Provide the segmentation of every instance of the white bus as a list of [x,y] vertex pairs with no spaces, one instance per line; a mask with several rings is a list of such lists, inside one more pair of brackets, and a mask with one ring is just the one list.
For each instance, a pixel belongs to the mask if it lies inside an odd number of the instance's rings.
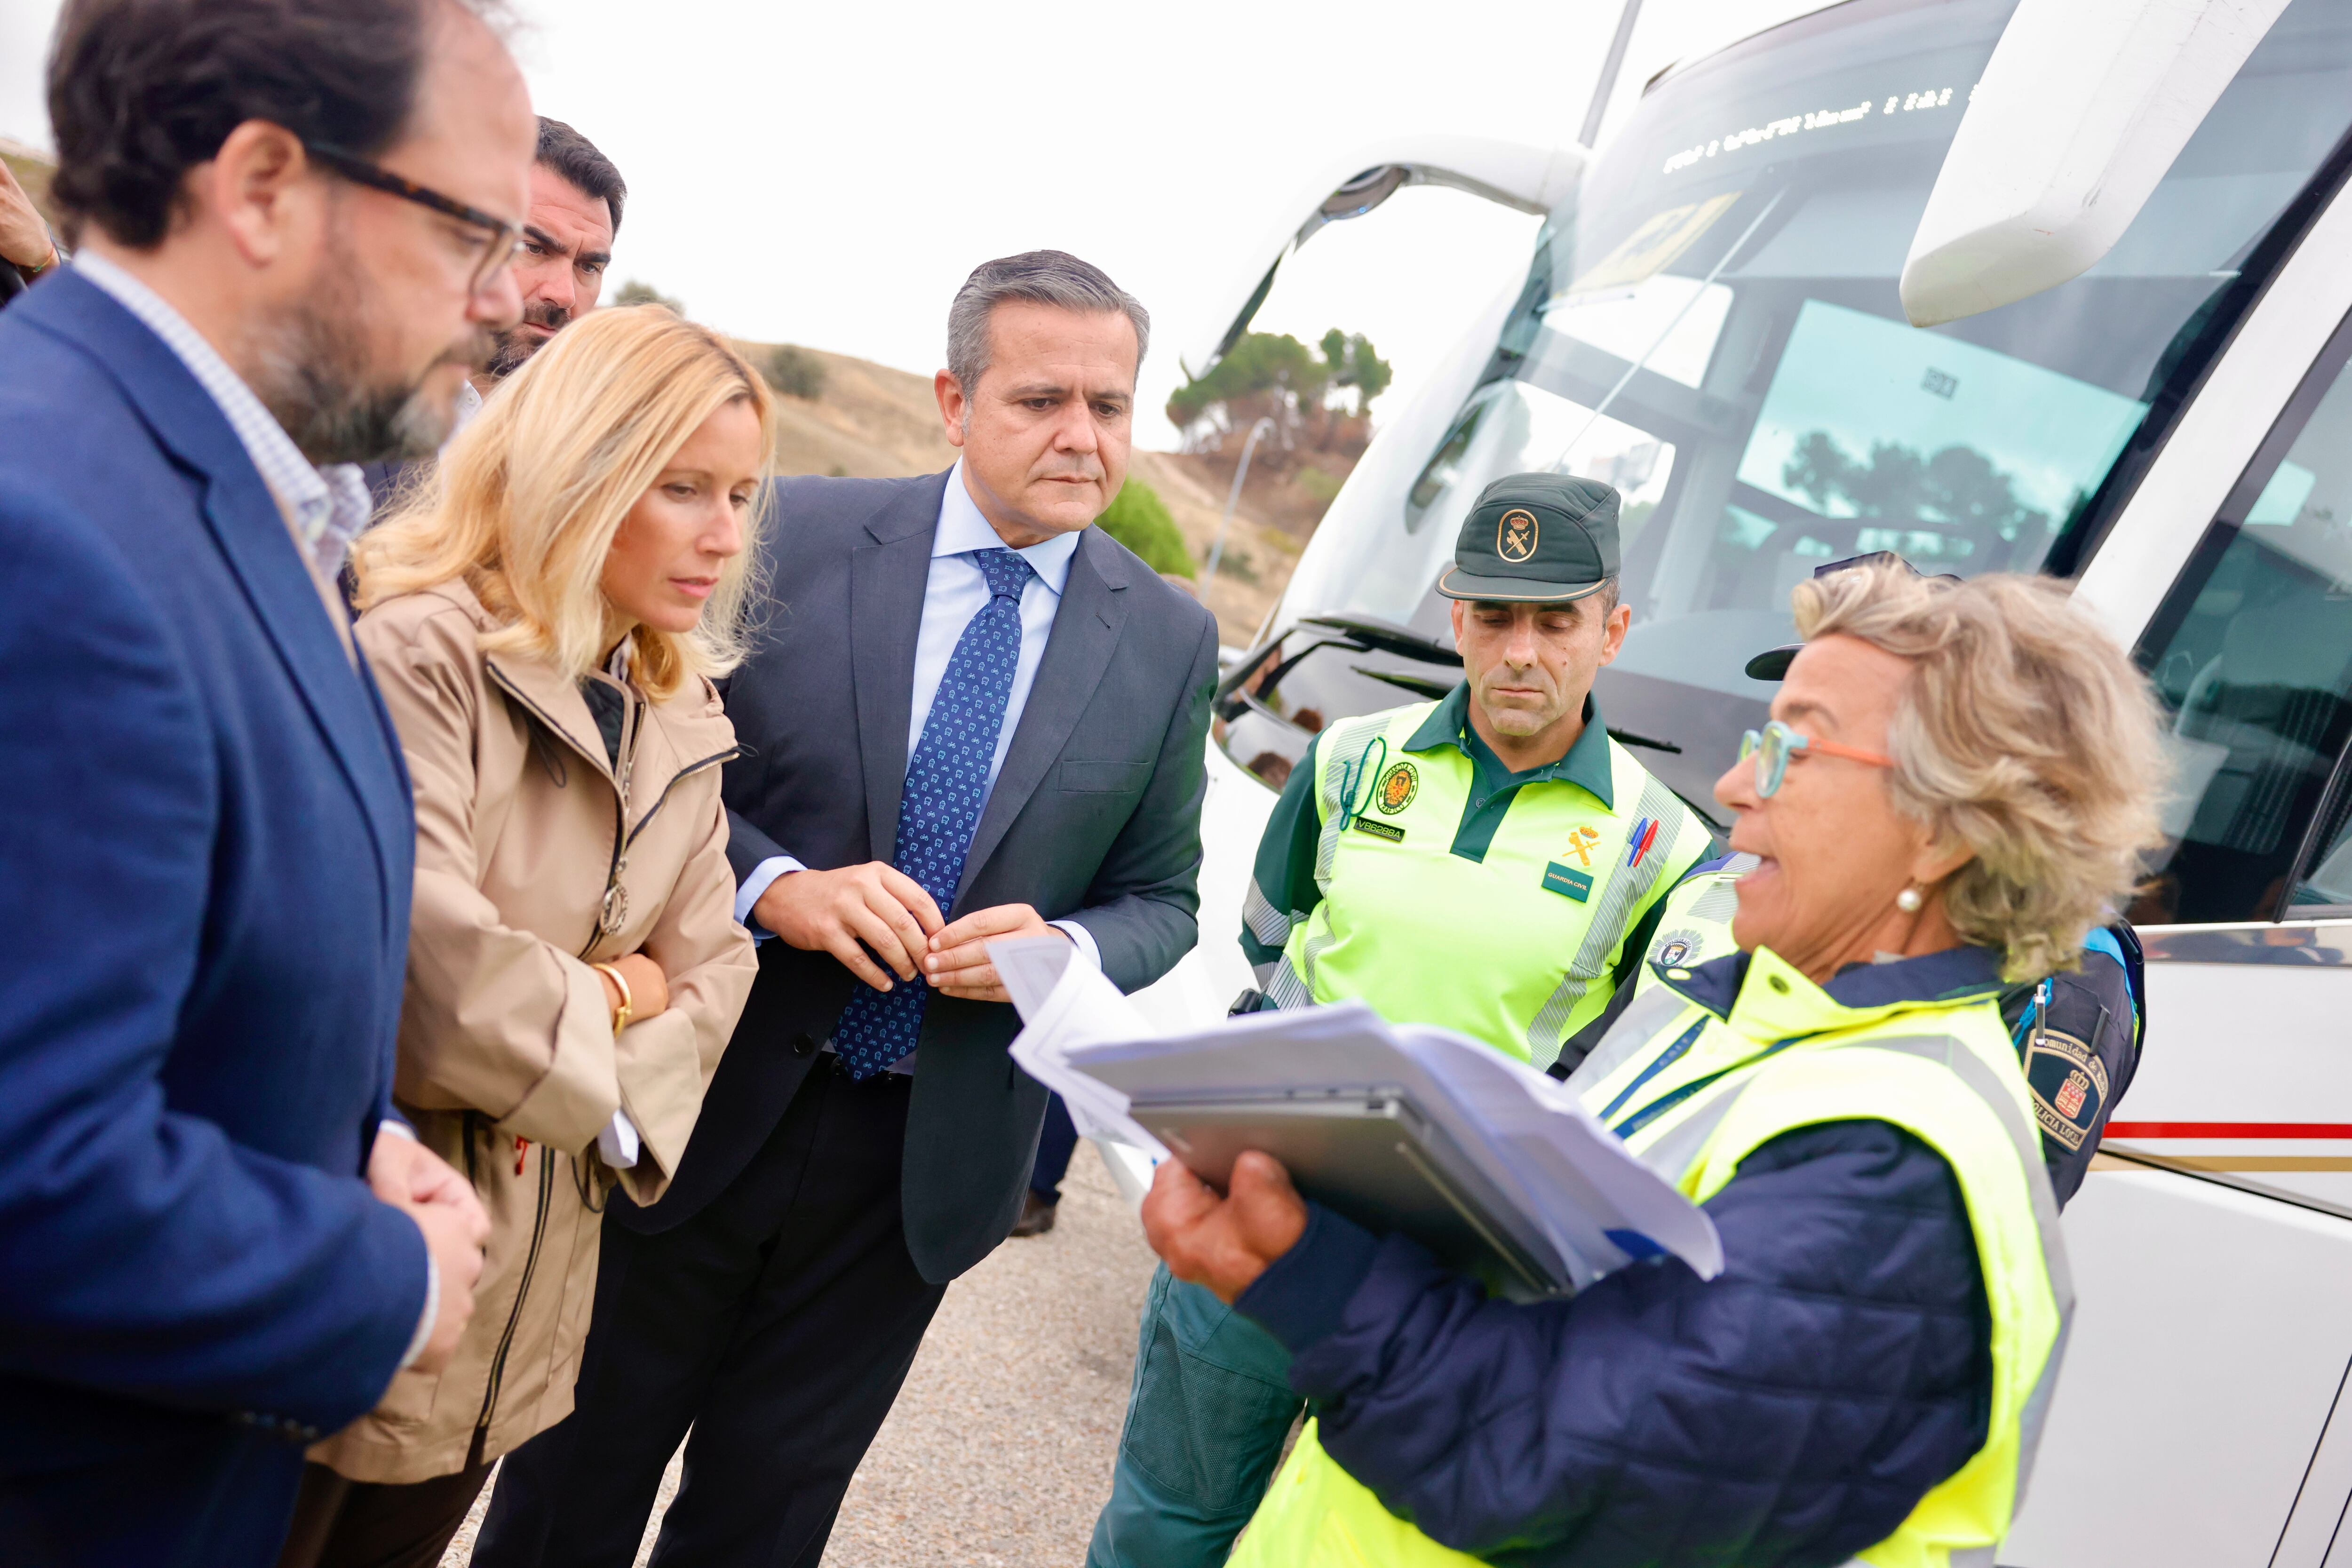
[[[2141,1068],[2064,1222],[2082,1305],[2025,1510],[1998,1560],[2022,1568],[2310,1568],[2352,1562],[2352,0],[1786,0],[1753,7],[1766,29],[1660,71],[1601,124],[1599,145],[1534,148],[1429,137],[1342,157],[1286,226],[1281,253],[1410,182],[1446,183],[1545,216],[1527,271],[1377,437],[1309,544],[1261,642],[1232,661],[1212,744],[1201,950],[1142,1000],[1172,1023],[1218,1014],[1251,979],[1235,941],[1250,860],[1277,786],[1319,727],[1451,686],[1458,669],[1434,582],[1469,502],[1492,476],[1551,468],[1611,480],[1625,494],[1623,584],[1634,626],[1596,694],[1612,730],[1694,807],[1720,822],[1709,787],[1771,695],[1741,670],[1750,654],[1793,638],[1788,593],[1820,563],[1885,547],[1934,572],[2041,571],[2069,579],[2138,657],[2168,709],[2180,781],[2137,921],[2147,948],[2150,1021]],[[2074,195],[2064,222],[2013,221],[1936,247],[2021,191]],[[1670,35],[1672,0],[1653,0],[1635,39]]]

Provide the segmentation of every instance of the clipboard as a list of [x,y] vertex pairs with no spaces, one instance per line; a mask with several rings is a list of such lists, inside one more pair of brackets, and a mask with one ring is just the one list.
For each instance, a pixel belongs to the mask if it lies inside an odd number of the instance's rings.
[[1129,1113],[1203,1181],[1223,1192],[1238,1154],[1252,1149],[1281,1161],[1301,1194],[1375,1231],[1399,1231],[1425,1246],[1443,1264],[1475,1277],[1507,1300],[1528,1300],[1569,1293],[1570,1285],[1547,1246],[1480,1173],[1448,1134],[1420,1110],[1408,1091],[1396,1086],[1230,1099],[1135,1099]]

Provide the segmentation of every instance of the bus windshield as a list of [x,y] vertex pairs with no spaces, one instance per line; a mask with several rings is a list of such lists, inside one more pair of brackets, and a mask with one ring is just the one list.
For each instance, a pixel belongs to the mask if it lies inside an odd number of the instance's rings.
[[1904,321],[1896,279],[1968,99],[2013,6],[2012,0],[1852,0],[1740,43],[1659,82],[1541,232],[1528,278],[1479,384],[1401,493],[1343,495],[1312,543],[1286,596],[1282,616],[1372,623],[1433,646],[1416,653],[1310,626],[1295,631],[1225,737],[1234,757],[1274,783],[1321,725],[1450,683],[1447,606],[1432,590],[1478,490],[1500,474],[1549,468],[1608,480],[1623,493],[1622,591],[1635,617],[1622,653],[1596,692],[1607,722],[1678,793],[1717,820],[1710,787],[1773,691],[1742,672],[1750,655],[1794,639],[1789,592],[1822,563],[1893,549],[1927,572],[2034,571],[2137,434],[2184,346],[2345,131],[2352,93],[2352,3],[2294,0],[2113,251],[2084,276],[2026,300],[1929,331]]

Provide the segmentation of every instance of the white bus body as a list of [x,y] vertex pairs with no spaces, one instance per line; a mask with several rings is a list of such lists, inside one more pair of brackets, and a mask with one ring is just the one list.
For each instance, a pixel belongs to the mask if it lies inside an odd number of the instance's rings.
[[[1953,141],[2016,0],[1857,0],[1748,7],[1751,34],[1638,80],[1675,30],[1675,0],[1650,0],[1595,152],[1435,138],[1337,159],[1265,254],[1245,258],[1238,299],[1296,244],[1414,180],[1448,184],[1546,216],[1525,286],[1498,300],[1375,440],[1310,542],[1261,647],[1239,654],[1211,748],[1199,951],[1140,1000],[1171,1025],[1217,1016],[1252,979],[1236,942],[1250,863],[1278,784],[1319,727],[1445,680],[1446,621],[1431,589],[1469,500],[1496,474],[1553,467],[1610,479],[1626,495],[1624,587],[1635,628],[1597,691],[1607,721],[1683,796],[1719,821],[1708,786],[1771,694],[1740,672],[1748,655],[1792,638],[1787,591],[1822,561],[1892,547],[1930,571],[2041,570],[2071,579],[2149,670],[2168,708],[2179,774],[2148,893],[2132,912],[2148,946],[2149,1024],[2141,1067],[2065,1224],[2081,1309],[2026,1507],[1999,1561],[2021,1568],[2315,1568],[2352,1564],[2352,0],[2028,0],[2020,35],[2070,38],[2070,70],[2010,54],[2000,65],[2001,123]],[[2067,189],[2137,204],[2048,241],[2074,247],[2055,261],[2014,216]],[[1949,262],[1956,232],[1993,247],[1991,300],[1952,305],[1956,269],[1903,271],[1919,246]],[[2012,121],[2034,113],[2049,100],[2048,155]],[[1427,659],[1397,655],[1396,631],[1439,645]],[[2094,10],[2116,31],[2104,52],[2079,20]],[[1233,335],[1186,356],[1201,371]]]

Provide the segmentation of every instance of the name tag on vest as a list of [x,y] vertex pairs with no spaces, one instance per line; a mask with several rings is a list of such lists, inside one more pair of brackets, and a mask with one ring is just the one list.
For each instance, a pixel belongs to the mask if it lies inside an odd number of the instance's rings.
[[1393,825],[1358,816],[1352,822],[1352,826],[1359,831],[1392,843],[1402,843],[1406,837],[1405,830]]
[[1556,860],[1548,866],[1543,878],[1544,888],[1580,902],[1588,901],[1594,879],[1589,873],[1578,870]]

